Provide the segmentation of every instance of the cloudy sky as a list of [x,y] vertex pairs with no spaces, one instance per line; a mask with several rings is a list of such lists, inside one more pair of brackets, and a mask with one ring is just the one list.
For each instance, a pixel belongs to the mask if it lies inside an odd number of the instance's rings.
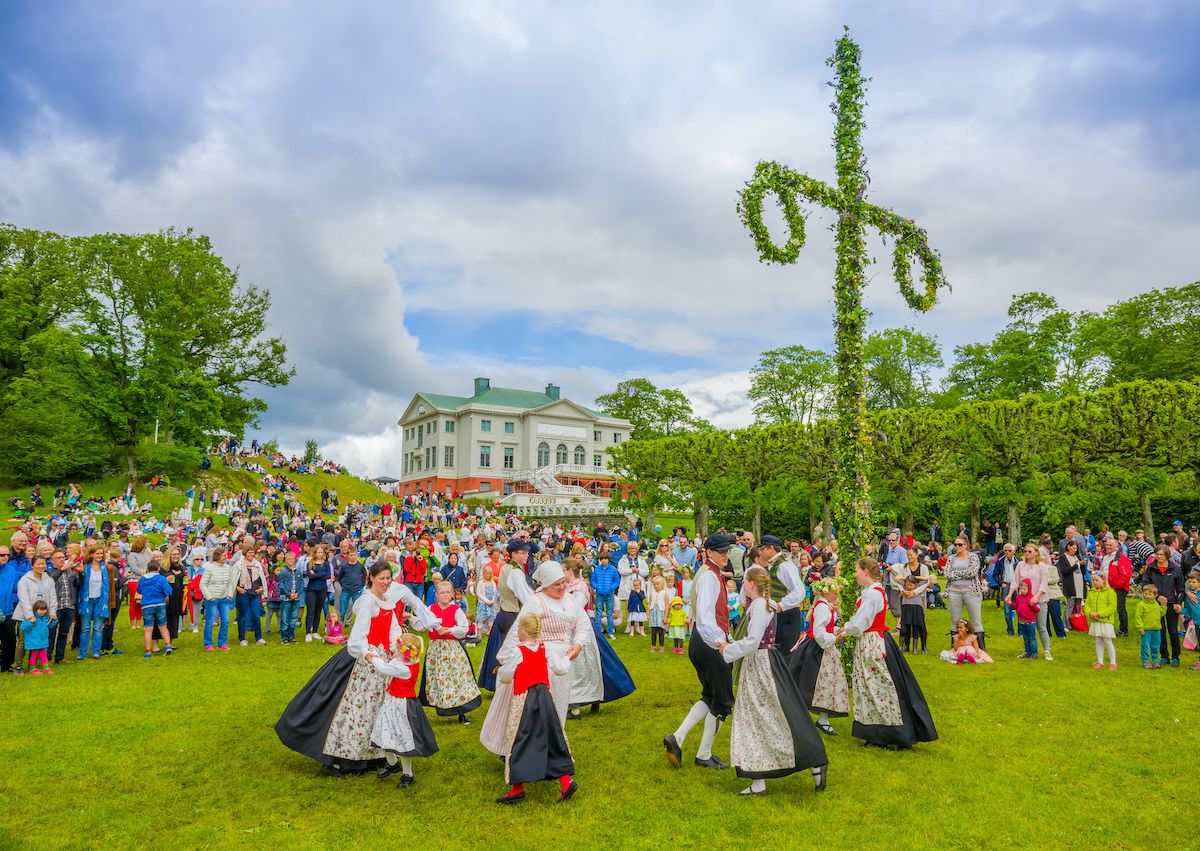
[[51,2],[0,6],[0,221],[70,233],[190,227],[210,235],[225,261],[272,294],[271,328],[285,337],[298,375],[288,387],[271,391],[259,435],[299,448],[309,436],[360,473],[396,474],[401,450],[394,421],[417,389],[468,395],[473,376],[489,375],[494,385],[537,388],[552,380],[585,404],[625,377],[645,376],[689,392],[698,410],[722,426],[749,423],[747,370],[761,350],[791,343],[830,347],[832,256],[828,217],[814,211],[799,265],[761,266],[735,213],[736,193],[759,159],[775,159],[820,178],[832,178],[827,54],[846,23],[861,43],[870,84],[866,141],[873,199],[925,224],[955,289],[928,315],[915,316],[902,305],[882,246],[868,297],[875,326],[910,325],[937,335],[946,348],[990,335],[1002,325],[1010,294],[1040,288],[1079,308],[1098,309],[1132,291],[1199,279],[1200,4],[1186,0],[830,2],[470,2],[435,4],[303,2]]

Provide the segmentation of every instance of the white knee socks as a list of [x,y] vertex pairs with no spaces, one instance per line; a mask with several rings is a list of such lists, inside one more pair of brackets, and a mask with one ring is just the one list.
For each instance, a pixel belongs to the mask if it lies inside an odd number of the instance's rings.
[[818,718],[818,724],[825,725],[829,725],[829,719],[827,713],[821,712]]
[[766,790],[765,779],[753,779],[750,788],[754,792],[762,792]]
[[411,776],[413,775],[413,765],[411,757],[401,757],[400,760],[403,774]]
[[711,748],[722,723],[712,714],[708,714],[705,720],[704,731],[697,754],[697,758],[703,760],[712,757]]
[[693,706],[679,727],[674,733],[674,737],[677,743],[682,747],[683,743],[690,730],[708,716],[708,706],[702,701],[697,701]]

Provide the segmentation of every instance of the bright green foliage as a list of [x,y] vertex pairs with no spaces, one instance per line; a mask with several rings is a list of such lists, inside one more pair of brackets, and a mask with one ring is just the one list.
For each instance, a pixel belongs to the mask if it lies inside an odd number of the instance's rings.
[[303,457],[304,464],[312,464],[321,460],[321,454],[319,450],[318,442],[314,439],[308,439],[305,444],[305,449]]
[[1110,306],[1099,319],[1091,323],[1085,332],[1090,348],[1100,361],[1106,384],[1141,380],[1178,380],[1200,376],[1200,281],[1185,286],[1151,290]]
[[868,408],[875,410],[923,407],[932,399],[933,384],[931,370],[944,365],[937,339],[909,328],[894,328],[872,333],[867,337],[864,350],[867,363],[866,390]]
[[632,438],[639,438],[667,436],[708,426],[695,416],[690,402],[680,390],[669,388],[659,388],[647,379],[637,378],[620,382],[612,392],[596,397],[596,405],[608,415],[627,420],[633,425]]
[[753,403],[756,420],[761,423],[808,422],[816,416],[819,408],[831,393],[833,382],[832,358],[826,353],[797,344],[763,352],[751,372],[751,386],[747,396]]
[[[806,236],[798,199],[836,212],[835,329],[835,381],[834,404],[838,434],[836,445],[837,483],[833,510],[844,558],[851,562],[861,554],[871,536],[871,513],[867,475],[871,445],[867,424],[865,336],[868,312],[863,304],[866,258],[866,231],[869,227],[894,240],[893,272],[905,301],[916,310],[929,310],[935,302],[938,288],[946,285],[939,257],[929,246],[925,232],[911,221],[866,201],[867,175],[861,142],[866,82],[860,71],[860,49],[846,31],[827,63],[835,72],[833,110],[836,117],[834,139],[836,187],[771,162],[760,162],[753,178],[742,191],[738,211],[754,240],[762,261],[794,264]],[[762,204],[767,193],[774,194],[782,207],[789,234],[782,248],[773,244],[762,217]],[[922,265],[921,290],[914,287],[910,266],[914,259]]]

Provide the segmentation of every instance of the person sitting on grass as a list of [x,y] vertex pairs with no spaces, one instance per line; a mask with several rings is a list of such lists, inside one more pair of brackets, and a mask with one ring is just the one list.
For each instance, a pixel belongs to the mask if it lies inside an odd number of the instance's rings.
[[153,652],[158,652],[157,641],[154,635],[156,628],[165,643],[165,655],[169,655],[174,651],[167,626],[166,605],[171,593],[171,584],[160,572],[161,566],[160,555],[156,553],[151,557],[145,573],[137,582],[137,593],[140,598],[144,637],[144,658],[151,658]]
[[344,632],[341,620],[338,615],[336,609],[331,608],[326,619],[326,633],[324,639],[325,643],[337,645],[345,644],[347,638]]

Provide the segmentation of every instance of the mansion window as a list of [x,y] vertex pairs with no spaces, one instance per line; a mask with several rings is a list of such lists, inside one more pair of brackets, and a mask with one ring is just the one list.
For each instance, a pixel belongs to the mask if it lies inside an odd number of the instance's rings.
[[543,441],[538,444],[537,453],[537,467],[543,467],[550,465],[550,449],[548,443]]
[[595,430],[593,433],[593,438],[594,442],[598,443],[602,443],[603,436],[601,431]]
[[568,463],[568,451],[565,444],[559,444],[556,448],[556,459],[555,463],[559,465],[564,465]]
[[480,421],[481,431],[486,433],[491,432],[491,419],[485,419]]
[[444,450],[444,467],[454,467],[454,447],[448,445]]
[[444,424],[444,433],[454,433],[455,429],[455,420],[447,420]]
[[510,435],[515,433],[515,423],[511,421],[506,421],[504,424],[504,433]]
[[584,447],[581,445],[577,445],[574,450],[574,464],[578,466],[583,466],[586,462],[586,455]]
[[601,468],[603,465],[603,460],[602,455],[598,454],[594,454],[593,459],[593,466],[596,468]]
[[515,462],[515,451],[514,447],[503,447],[503,465],[504,469],[513,469]]
[[483,444],[480,448],[480,467],[491,467],[491,447]]

